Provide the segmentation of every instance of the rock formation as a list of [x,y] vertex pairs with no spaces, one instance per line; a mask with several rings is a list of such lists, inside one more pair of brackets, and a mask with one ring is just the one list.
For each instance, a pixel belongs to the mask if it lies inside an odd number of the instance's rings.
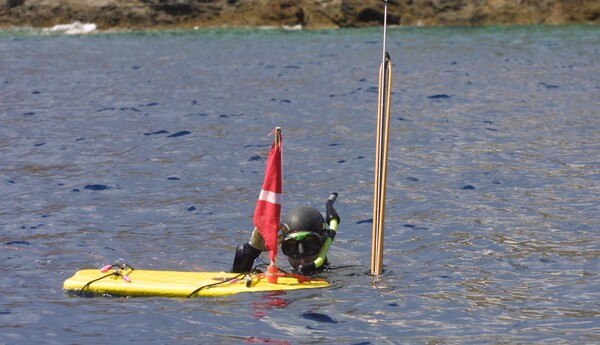
[[[183,27],[246,27],[269,26],[300,26],[304,28],[326,28],[359,27],[381,25],[383,8],[382,0],[0,0],[0,27],[19,26],[47,27],[76,21],[94,23],[101,29],[128,29]],[[388,0],[388,22],[393,25],[464,26],[515,24],[554,24],[583,23],[600,24],[600,1],[596,0]]]

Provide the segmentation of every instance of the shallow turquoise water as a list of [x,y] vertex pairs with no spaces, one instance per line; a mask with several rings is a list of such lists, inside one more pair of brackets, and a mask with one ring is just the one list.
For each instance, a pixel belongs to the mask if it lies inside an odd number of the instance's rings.
[[[394,78],[383,277],[368,277],[370,250],[377,73],[381,52],[380,29],[322,31],[224,30],[102,34],[67,36],[22,30],[0,31],[0,216],[2,253],[0,314],[3,343],[125,343],[437,344],[525,343],[584,344],[600,342],[600,234],[600,110],[600,28],[592,26],[457,28],[394,28],[388,34],[388,48],[394,64]],[[248,238],[270,140],[267,135],[274,125],[284,128],[284,211],[303,202],[322,208],[329,193],[337,190],[341,226],[329,256],[334,268],[324,274],[334,288],[274,294],[247,294],[211,299],[163,299],[73,298],[62,293],[62,282],[78,269],[123,261],[137,268],[179,270],[229,270],[235,246]]]

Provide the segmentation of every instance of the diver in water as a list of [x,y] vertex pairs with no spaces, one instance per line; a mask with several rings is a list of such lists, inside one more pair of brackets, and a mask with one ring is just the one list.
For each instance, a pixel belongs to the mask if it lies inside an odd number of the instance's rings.
[[[289,211],[285,219],[284,224],[280,225],[278,240],[281,246],[283,254],[287,256],[288,260],[294,271],[307,275],[312,275],[327,265],[327,254],[331,243],[335,237],[340,218],[333,206],[338,194],[334,192],[330,196],[326,204],[326,218],[315,208],[307,206],[300,206]],[[250,272],[255,261],[263,251],[267,251],[264,240],[259,231],[255,227],[249,241],[237,247],[231,272],[240,273]]]

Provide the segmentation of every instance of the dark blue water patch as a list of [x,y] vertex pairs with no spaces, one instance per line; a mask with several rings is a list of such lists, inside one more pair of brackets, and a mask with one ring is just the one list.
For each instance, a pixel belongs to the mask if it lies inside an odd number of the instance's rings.
[[273,102],[278,102],[280,104],[284,103],[288,104],[293,102],[292,101],[288,99],[283,99],[271,98],[270,100]]
[[74,188],[76,189],[72,189],[71,192],[80,192],[80,189]]
[[245,113],[240,113],[238,114],[222,114],[218,116],[221,118],[226,118],[235,117],[239,117],[244,116]]
[[0,310],[0,315],[7,315],[11,314],[11,312],[7,310]]
[[548,84],[544,82],[537,83],[539,84],[537,85],[542,86],[548,89],[555,89],[560,87],[559,85],[549,84]]
[[106,108],[102,108],[96,111],[98,112],[113,111],[117,109],[113,107],[104,107]]
[[336,94],[336,93],[329,94],[330,99],[331,98],[336,97],[350,96],[355,94],[361,91],[364,88],[360,87],[348,92]]
[[369,219],[361,220],[356,222],[356,224],[371,224],[373,223],[373,219],[371,218]]
[[314,313],[310,312],[312,313],[306,313],[302,314],[302,317],[309,320],[326,323],[338,323],[338,322],[329,316],[325,314],[318,313]]
[[177,177],[168,177],[167,180],[175,181],[179,181],[181,179]]
[[499,132],[498,131],[498,129],[494,128],[487,127],[484,129],[491,131]]
[[150,132],[144,133],[145,136],[156,135],[164,134],[168,134],[169,132],[165,130],[158,130],[160,131]]
[[196,210],[196,207],[195,206],[191,206],[187,208],[188,209],[186,210],[191,212]]
[[200,112],[198,113],[189,113],[185,116],[190,117],[204,117],[208,116],[208,113]]
[[45,142],[43,143],[34,144],[35,147],[37,147],[45,145]]
[[338,160],[337,163],[340,164],[344,163],[347,161],[345,160]]
[[426,97],[429,99],[449,99],[452,97],[446,94],[436,94]]
[[180,131],[178,132],[177,132],[168,136],[168,138],[174,138],[183,136],[191,134],[191,132],[187,131]]
[[328,144],[328,146],[333,147],[341,145],[342,144],[334,143],[330,143],[332,144]]
[[133,70],[137,70],[141,68],[141,66],[137,65],[135,65],[131,67]]
[[37,95],[41,93],[40,91],[36,90],[32,91],[33,96],[34,95]]
[[120,110],[122,111],[126,111],[141,112],[141,110],[135,107],[121,107]]
[[250,161],[258,161],[262,160],[262,157],[261,157],[257,155],[251,157],[247,160]]
[[397,117],[396,119],[400,121],[410,121],[410,120],[403,117]]
[[25,116],[32,116],[36,114],[35,112],[26,112],[21,115]]
[[142,106],[151,107],[159,105],[159,103],[157,102],[150,102],[152,103],[148,103],[144,105],[140,105]]
[[301,69],[301,66],[293,65],[287,65],[283,67],[286,69]]
[[419,180],[418,178],[414,177],[407,177],[406,180],[413,182],[418,182]]
[[429,229],[425,226],[413,224],[403,224],[402,226],[406,228],[408,228],[414,230],[420,230],[425,231]]
[[32,245],[29,242],[20,240],[15,240],[17,241],[13,241],[5,243],[5,245],[15,246],[18,245]]
[[461,188],[463,190],[475,190],[476,188],[475,186],[468,184],[470,185],[466,185]]
[[364,91],[366,92],[371,93],[378,93],[378,87],[374,86],[372,86],[368,88]]
[[101,191],[110,189],[111,187],[105,185],[99,184],[90,184],[84,186],[84,189],[86,189],[94,191]]

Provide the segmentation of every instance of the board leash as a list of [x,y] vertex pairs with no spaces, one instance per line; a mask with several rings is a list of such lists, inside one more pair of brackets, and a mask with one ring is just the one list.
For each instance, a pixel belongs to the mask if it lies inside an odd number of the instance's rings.
[[263,279],[267,279],[268,280],[270,276],[295,278],[298,282],[300,284],[308,282],[326,282],[326,280],[317,278],[311,278],[298,274],[290,273],[280,270],[276,273],[264,273],[260,271],[254,271],[249,274],[241,273],[233,277],[225,279],[221,281],[205,285],[200,287],[196,289],[187,296],[187,298],[191,298],[195,295],[202,290],[221,285],[229,283],[237,283],[242,276],[246,287],[249,288]]
[[244,273],[241,273],[233,277],[218,282],[205,285],[198,288],[191,292],[187,297],[187,298],[191,298],[196,294],[202,290],[207,289],[211,287],[217,286],[228,283],[233,282],[237,282],[239,278],[245,275]]
[[[113,265],[106,265],[101,268],[100,272],[104,273],[109,271],[111,269],[115,270],[108,274],[90,281],[83,286],[77,293],[78,296],[81,296],[85,289],[90,287],[92,283],[99,281],[112,276],[116,276],[120,277],[125,281],[129,283],[131,280],[128,275],[135,270],[133,267],[127,264],[122,264],[120,265],[117,264]],[[124,270],[129,270],[125,273],[123,273]]]

